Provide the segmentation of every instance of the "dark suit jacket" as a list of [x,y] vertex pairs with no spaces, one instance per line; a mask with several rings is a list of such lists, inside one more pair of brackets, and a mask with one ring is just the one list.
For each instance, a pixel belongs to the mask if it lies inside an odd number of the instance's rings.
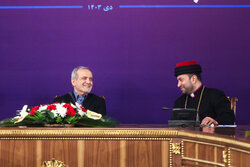
[[[82,106],[86,109],[88,109],[95,112],[99,113],[103,115],[106,115],[106,107],[105,100],[102,98],[91,93],[89,93],[86,99],[83,101]],[[76,99],[73,92],[71,92],[62,96],[57,96],[54,100],[54,102],[65,103],[70,103],[75,104],[76,100]]]

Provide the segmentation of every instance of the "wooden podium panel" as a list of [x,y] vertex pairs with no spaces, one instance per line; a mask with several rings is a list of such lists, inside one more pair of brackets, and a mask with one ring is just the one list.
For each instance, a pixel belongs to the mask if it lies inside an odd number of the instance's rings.
[[[30,141],[20,140],[3,140],[1,147],[1,166],[21,166],[19,167],[28,166],[42,166],[42,162],[50,160],[54,158],[63,162],[71,167],[76,167],[80,166],[89,167],[99,167],[97,166],[107,167],[132,166],[130,167],[141,166],[149,167],[156,166],[162,166],[162,162],[161,151],[161,142],[158,141],[155,143],[151,141],[84,141],[81,140],[77,141],[69,140],[71,141],[63,140],[39,140],[35,141],[29,140]],[[166,147],[165,161],[166,161],[164,166],[168,166],[168,151]]]
[[37,141],[33,140],[1,140],[0,143],[0,149],[1,147],[0,154],[0,166],[5,167],[11,167],[26,166],[30,166],[35,165],[36,167],[36,158],[38,157],[33,157],[37,155],[36,154],[37,149],[36,146]]
[[46,137],[42,139],[32,137],[27,139],[23,138],[4,139],[0,140],[0,166],[11,167],[11,166],[28,167],[30,166],[35,167],[41,167],[43,161],[47,161],[52,160],[52,158],[63,162],[71,167],[129,167],[134,167],[141,166],[145,167],[162,166],[169,166],[169,141],[162,141],[147,139],[132,139],[121,138],[117,139],[109,138],[67,138],[59,139],[55,138],[51,139]]
[[[250,163],[250,141],[246,139],[238,138],[236,136],[205,133],[195,129],[192,130],[183,128],[169,128],[162,126],[158,126],[154,125],[145,127],[141,126],[139,128],[135,126],[108,128],[23,128],[0,128],[0,166],[7,167],[41,167],[43,163],[54,159],[71,167],[178,167],[183,166],[220,167],[247,167]],[[223,132],[228,129],[222,129]]]
[[[80,156],[78,156],[82,165],[90,167],[91,166],[95,167],[100,166],[119,166],[119,161],[121,157],[120,152],[120,142],[118,141],[85,141],[84,144],[85,145],[83,154]],[[84,157],[84,160],[80,158]]]
[[223,160],[223,152],[225,148],[225,147],[221,145],[204,142],[201,142],[193,140],[186,140],[184,139],[182,143],[183,145],[183,155],[182,157],[183,161],[183,165],[190,166],[194,165],[195,166],[202,166],[206,167],[215,166],[225,166],[225,162]]
[[249,151],[246,151],[241,149],[231,148],[230,151],[230,156],[231,154],[230,159],[231,159],[230,164],[232,166],[239,167],[237,166],[241,167],[245,167],[250,166],[250,155]]
[[126,148],[122,151],[126,151],[125,158],[126,159],[121,162],[122,167],[123,166],[134,166],[132,167],[140,166],[145,167],[160,166],[158,167],[164,166],[168,166],[169,162],[169,141],[125,141]]
[[66,164],[70,164],[70,166],[77,166],[78,164],[78,149],[77,145],[78,141],[76,140],[66,140],[68,139],[62,140],[57,140],[53,139],[55,140],[43,140],[38,141],[37,145],[40,147],[38,147],[39,152],[37,152],[38,157],[40,154],[41,156],[40,157],[41,161],[38,160],[36,165],[39,166],[40,164],[40,167],[42,163],[41,162],[50,160],[53,158],[65,162]]

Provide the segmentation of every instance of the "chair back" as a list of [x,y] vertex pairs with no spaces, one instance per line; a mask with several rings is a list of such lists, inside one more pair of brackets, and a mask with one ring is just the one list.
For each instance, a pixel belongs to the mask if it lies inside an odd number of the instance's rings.
[[234,112],[234,113],[236,117],[236,103],[238,102],[238,98],[236,97],[231,97],[227,96],[227,98],[230,102],[231,104],[231,108]]

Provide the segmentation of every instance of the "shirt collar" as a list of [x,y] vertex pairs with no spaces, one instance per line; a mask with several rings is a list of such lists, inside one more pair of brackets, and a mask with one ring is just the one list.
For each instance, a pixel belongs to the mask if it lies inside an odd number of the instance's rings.
[[198,88],[192,93],[190,95],[191,98],[195,98],[196,94],[197,95],[199,91],[203,86],[202,84],[199,88]]
[[87,94],[84,96],[79,95],[79,94],[74,91],[73,90],[74,95],[77,101],[78,98],[82,98],[85,99],[86,98],[88,94]]

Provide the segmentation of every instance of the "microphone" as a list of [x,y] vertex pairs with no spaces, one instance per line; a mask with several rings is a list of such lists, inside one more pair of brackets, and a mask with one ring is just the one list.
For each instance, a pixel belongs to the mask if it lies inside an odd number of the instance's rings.
[[162,110],[172,110],[172,108],[166,107],[162,107]]

